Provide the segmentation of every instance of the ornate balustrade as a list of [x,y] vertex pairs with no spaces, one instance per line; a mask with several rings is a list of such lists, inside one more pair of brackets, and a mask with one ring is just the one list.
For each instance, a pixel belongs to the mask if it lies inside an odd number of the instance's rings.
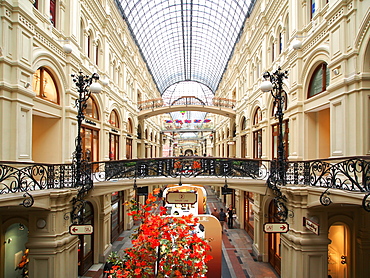
[[[197,157],[174,157],[96,162],[83,165],[84,184],[89,184],[120,179],[136,179],[148,177],[178,177],[209,176],[231,178],[244,178],[274,181],[276,173],[276,161],[231,158]],[[308,161],[285,161],[285,185],[303,185],[327,188],[322,197],[322,202],[325,206],[327,199],[326,190],[335,189],[366,193],[363,202],[364,208],[370,211],[367,199],[370,195],[370,156],[350,157],[336,159],[312,160]],[[23,192],[29,196],[29,191],[48,189],[70,188],[75,186],[75,168],[73,164],[32,164],[12,162],[0,162],[0,194]],[[271,183],[266,183],[269,187]]]
[[291,161],[287,162],[286,181],[287,184],[306,185],[351,191],[370,192],[370,156],[365,156],[363,157],[354,157],[338,158],[304,161]]
[[148,159],[130,160],[116,161],[98,162],[92,163],[94,171],[93,176],[94,181],[108,181],[112,179],[133,178],[156,177],[156,176],[175,177],[207,176],[224,177],[236,177],[258,179],[263,179],[267,177],[269,161],[241,159],[231,159],[208,157],[196,157],[173,157]]

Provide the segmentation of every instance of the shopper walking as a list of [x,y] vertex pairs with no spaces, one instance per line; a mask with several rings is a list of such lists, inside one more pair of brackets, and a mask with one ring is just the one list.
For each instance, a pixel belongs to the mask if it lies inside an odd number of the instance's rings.
[[[219,217],[219,219],[221,226],[222,229],[224,229],[225,221],[227,220],[227,216],[222,207],[220,210]],[[226,232],[226,228],[225,226],[225,230]]]
[[228,209],[227,210],[227,215],[228,219],[227,217],[228,228],[231,229],[233,228],[233,221],[234,211],[232,205],[229,205]]

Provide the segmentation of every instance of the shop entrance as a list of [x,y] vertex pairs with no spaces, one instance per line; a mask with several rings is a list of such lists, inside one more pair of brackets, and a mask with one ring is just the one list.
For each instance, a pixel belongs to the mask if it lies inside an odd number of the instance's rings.
[[[93,233],[92,234],[82,235],[79,236],[78,261],[78,271],[81,276],[88,271],[88,270],[93,264]],[[88,202],[86,202],[84,210],[83,224],[88,224],[93,226],[94,225],[93,220],[93,215],[94,217],[92,204]]]
[[328,277],[337,278],[348,278],[348,262],[349,264],[348,255],[348,242],[349,232],[347,226],[342,223],[335,223],[330,227],[328,236],[331,242],[328,246]]
[[[5,234],[5,239],[4,244],[5,248],[4,261],[4,277],[7,278],[21,277],[24,272],[24,268],[28,267],[26,263],[28,251],[26,251],[25,245],[28,241],[28,228],[21,223],[15,223],[10,225]],[[23,260],[25,263],[21,264]]]
[[[281,250],[280,233],[268,233],[268,252],[269,262],[280,276],[281,273]],[[274,201],[271,201],[269,207],[269,221],[267,221],[271,223],[276,222],[280,222],[277,211],[277,207],[275,205]]]

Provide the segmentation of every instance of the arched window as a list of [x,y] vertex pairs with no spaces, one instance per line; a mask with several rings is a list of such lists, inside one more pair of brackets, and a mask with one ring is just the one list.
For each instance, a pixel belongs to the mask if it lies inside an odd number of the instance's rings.
[[90,59],[91,58],[92,46],[92,36],[91,32],[88,33],[87,42],[87,55]]
[[311,0],[311,4],[310,7],[311,5],[310,15],[310,19],[312,19],[316,14],[317,8],[316,4],[316,0]]
[[113,82],[116,83],[117,82],[116,77],[116,61],[113,61],[112,70]]
[[133,126],[132,121],[129,117],[127,127],[127,133],[132,134],[133,134]]
[[46,68],[42,67],[35,72],[33,79],[33,90],[36,94],[36,96],[41,97],[39,98],[45,99],[51,102],[59,104],[59,96],[55,82],[55,81],[51,73]]
[[95,100],[91,97],[87,100],[87,105],[85,114],[89,117],[94,119],[99,120],[98,106],[97,105]]
[[113,111],[110,114],[109,123],[113,126],[117,128],[119,128],[119,119],[118,114],[115,110],[111,110]]
[[283,47],[283,39],[282,34],[283,33],[279,32],[279,43],[278,41],[279,45],[278,48],[279,46],[278,52],[279,50],[279,54],[281,54]]
[[139,123],[137,130],[137,137],[138,139],[142,139],[142,129],[140,124]]
[[284,44],[284,47],[287,47],[288,45],[289,40],[290,36],[289,21],[289,14],[287,14],[284,26],[285,26]]
[[271,46],[271,61],[272,63],[275,59],[275,47],[274,38],[271,38],[270,44]]
[[[259,129],[254,130],[253,133],[253,158],[262,158],[262,130],[261,126],[260,128],[256,127]],[[257,125],[261,122],[262,118],[262,112],[260,108],[258,107],[254,114],[253,120],[253,124],[256,125]]]
[[99,42],[97,42],[95,48],[95,64],[98,65],[99,65]]
[[259,124],[262,119],[262,112],[260,108],[258,107],[256,111],[255,112],[253,119],[253,124],[255,125]]
[[80,42],[80,46],[83,50],[84,42],[84,29],[85,31],[84,25],[82,19],[80,22],[80,39],[79,44]]
[[322,63],[318,66],[317,67],[313,73],[309,84],[308,97],[309,98],[325,91],[329,85],[330,75],[328,68],[327,70],[327,65],[324,61],[324,63]]
[[242,131],[246,129],[246,119],[243,115],[243,117],[241,121],[241,129]]
[[247,126],[246,118],[243,115],[241,122],[241,133],[242,133],[241,138],[241,158],[245,158],[247,153],[247,152],[246,145],[247,147],[246,140],[246,134],[242,131],[245,131]]
[[259,77],[255,75],[257,74],[256,72],[254,62],[251,66],[251,75],[250,75],[252,79],[251,82],[251,83],[255,83],[253,82]]
[[[109,159],[112,160],[118,160],[119,158],[119,144],[120,138],[118,134],[117,135],[118,131],[114,129],[111,129],[112,132],[109,133]],[[119,128],[119,120],[118,113],[115,111],[117,110],[112,110],[111,114],[110,112],[109,123],[116,128]]]
[[56,25],[56,0],[50,0],[50,20],[53,26],[55,27]]

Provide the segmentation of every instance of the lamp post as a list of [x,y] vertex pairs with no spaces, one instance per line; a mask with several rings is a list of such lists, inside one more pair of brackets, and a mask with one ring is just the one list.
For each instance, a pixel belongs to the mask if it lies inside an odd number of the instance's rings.
[[274,108],[276,108],[275,116],[278,120],[278,147],[276,165],[271,170],[271,174],[268,180],[269,185],[276,195],[275,202],[277,206],[279,211],[278,213],[281,219],[285,221],[288,215],[288,211],[284,203],[286,200],[285,196],[283,196],[278,186],[284,186],[286,182],[286,163],[284,143],[283,124],[283,108],[286,101],[286,94],[283,88],[283,80],[288,77],[288,71],[282,71],[280,67],[272,73],[266,71],[263,75],[264,80],[261,85],[261,90],[264,92],[271,92],[271,94],[274,99]]
[[72,222],[76,224],[82,221],[82,214],[81,210],[84,206],[83,196],[90,190],[92,186],[92,179],[87,178],[86,171],[82,166],[85,161],[83,159],[81,130],[82,122],[85,117],[84,113],[87,107],[87,102],[91,96],[91,93],[100,93],[102,89],[99,83],[95,81],[99,80],[99,76],[97,73],[93,73],[91,77],[87,75],[83,75],[81,70],[78,75],[72,74],[73,81],[77,87],[78,97],[75,102],[75,106],[77,107],[77,129],[76,146],[73,159],[75,164],[75,187],[78,188],[78,195],[73,200]]
[[285,185],[285,156],[284,141],[283,124],[284,116],[283,107],[285,103],[285,92],[283,88],[283,79],[288,77],[288,71],[281,71],[280,67],[276,71],[272,73],[266,72],[263,75],[264,80],[261,85],[261,90],[264,92],[271,92],[271,94],[274,99],[274,107],[276,107],[275,117],[278,119],[279,125],[278,140],[277,163],[277,179],[281,185]]

